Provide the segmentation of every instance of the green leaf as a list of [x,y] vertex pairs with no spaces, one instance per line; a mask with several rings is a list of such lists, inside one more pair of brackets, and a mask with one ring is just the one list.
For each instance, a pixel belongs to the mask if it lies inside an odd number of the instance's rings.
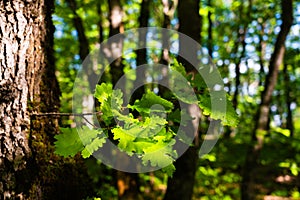
[[291,173],[295,176],[297,176],[300,170],[300,169],[297,165],[296,163],[292,163],[290,169]]
[[207,87],[207,86],[202,76],[200,75],[202,74],[197,73],[195,76],[193,81],[192,82],[192,86],[197,88],[199,90],[197,91],[202,91],[206,89]]
[[113,117],[111,105],[112,103],[111,98],[113,93],[112,86],[111,84],[102,83],[101,85],[96,85],[96,88],[94,96],[97,98],[100,103],[100,111],[102,111],[102,114],[101,119],[106,123],[104,124],[109,125],[113,119]]
[[117,120],[122,121],[128,123],[138,123],[139,121],[139,120],[134,118],[132,114],[132,113],[127,114],[129,115],[124,115],[120,113],[120,112],[116,110],[112,110],[112,112],[116,118]]
[[85,126],[79,129],[78,130],[78,134],[82,142],[85,147],[81,153],[83,158],[87,158],[91,155],[97,150],[101,147],[103,146],[103,145],[106,141],[106,136],[101,129],[90,129],[89,127]]
[[80,151],[84,148],[81,140],[79,136],[78,137],[77,129],[75,128],[61,128],[61,130],[62,134],[56,135],[53,137],[58,141],[54,142],[55,146],[55,153],[62,156],[66,157],[71,156],[73,157],[74,156]]
[[171,70],[170,75],[171,75],[170,82],[170,86],[175,97],[179,99],[181,101],[188,104],[197,104],[198,102],[197,96],[195,95],[194,90],[190,83],[189,77],[187,77],[185,69],[182,65],[178,63],[176,59],[175,58],[173,66],[172,64],[171,66]]
[[124,132],[134,137],[145,138],[152,137],[150,136],[155,135],[161,131],[167,123],[167,122],[164,118],[160,118],[160,117],[153,115],[155,116],[147,117],[146,117],[144,121],[142,121],[135,123],[131,123],[125,122],[124,127]]
[[123,104],[123,94],[121,90],[120,89],[114,90],[113,89],[111,84],[102,83],[101,85],[97,85],[96,88],[94,96],[97,98],[100,103],[100,111],[102,111],[102,115],[101,118],[105,123],[107,125],[111,124],[112,121],[115,115],[121,115],[120,112],[122,110]]
[[172,142],[167,143],[160,141],[153,145],[144,149],[144,153],[145,153],[142,157],[142,161],[144,165],[147,165],[149,161],[151,165],[151,166],[155,167],[156,166],[161,167],[165,167],[173,163],[174,162],[177,155],[176,151],[172,149],[172,145],[176,144],[175,143],[175,140],[170,141]]
[[173,174],[176,169],[174,165],[175,164],[171,164],[167,166],[162,168],[162,171],[165,172],[168,176],[172,178],[173,176]]
[[100,103],[102,103],[108,100],[108,99],[112,94],[113,93],[112,84],[101,83],[103,84],[100,85],[96,85],[95,94],[94,93],[95,98],[97,98]]
[[113,90],[112,94],[111,107],[114,109],[119,111],[122,110],[123,102],[123,94],[121,90],[119,89],[115,90]]
[[184,77],[177,72],[175,71],[171,72],[172,76],[170,82],[170,86],[175,97],[179,99],[181,101],[188,104],[197,104],[198,102],[198,100],[196,94],[195,95],[194,90],[187,79],[187,78]]
[[[235,127],[239,124],[238,116],[234,108],[233,107],[232,102],[230,101],[228,95],[225,100],[225,98],[220,97],[220,95],[216,95],[212,96],[207,94],[204,94],[200,96],[200,100],[199,105],[202,110],[204,115],[209,115],[211,119],[220,120],[221,120],[221,124]],[[216,107],[212,109],[211,103],[213,100]],[[226,108],[220,107],[221,106],[226,106]]]
[[115,127],[117,128],[112,129],[112,133],[114,133],[114,135],[113,139],[119,141],[118,146],[119,147],[129,155],[132,155],[135,150],[135,145],[134,147],[133,141],[136,139],[133,136],[126,133],[126,132],[127,131],[120,127]]
[[155,135],[161,131],[167,123],[167,122],[164,118],[160,118],[160,117],[153,115],[155,116],[147,117],[145,120],[141,125],[139,129],[139,137],[149,137],[153,135]]
[[180,123],[180,125],[185,126],[187,125],[187,122],[193,120],[193,119],[186,110],[187,109],[183,109],[181,110],[177,109],[173,112],[171,112],[168,116],[168,120],[178,123]]
[[89,127],[85,126],[82,127],[77,129],[79,138],[81,139],[83,145],[85,145],[90,144],[92,140],[98,136],[99,132],[101,133],[101,130],[91,129]]
[[164,99],[155,94],[155,93],[149,91],[145,94],[144,94],[141,100],[136,100],[133,106],[128,106],[129,108],[134,109],[141,113],[142,113],[150,114],[151,110],[153,112],[163,112],[163,111],[160,106],[152,106],[155,105],[161,105],[165,110],[165,112],[171,112],[173,105],[171,102]]
[[177,59],[173,59],[173,61],[174,63],[170,65],[171,70],[179,72],[181,75],[185,77],[187,73],[186,72],[185,68],[184,67],[181,63],[178,63]]
[[153,139],[157,141],[167,142],[167,143],[172,141],[174,136],[176,135],[170,128],[167,132],[166,129],[167,128],[164,128],[154,136]]
[[99,138],[100,137],[96,138],[90,143],[91,144],[86,145],[82,152],[82,154],[81,152],[83,158],[87,158],[91,156],[95,151],[102,147],[105,142],[106,142],[106,138],[105,137]]

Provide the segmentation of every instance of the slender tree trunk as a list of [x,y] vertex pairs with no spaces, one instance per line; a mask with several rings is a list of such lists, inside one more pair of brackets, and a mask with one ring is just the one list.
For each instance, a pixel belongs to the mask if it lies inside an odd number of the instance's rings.
[[[173,177],[168,179],[168,185],[164,200],[176,200],[182,199],[187,200],[192,199],[193,190],[195,175],[197,169],[198,157],[198,152],[199,148],[197,143],[195,146],[189,147],[187,151],[175,162],[176,171],[174,172]],[[199,14],[200,1],[196,0],[179,0],[178,5],[179,27],[179,32],[187,35],[194,39],[195,41],[200,42],[201,26],[201,18]],[[179,40],[179,54],[184,56],[188,54],[195,60],[197,60],[197,47],[191,46],[187,47],[190,49],[183,48],[187,46],[184,44],[184,38],[180,37]],[[178,60],[185,66],[187,73],[193,73],[194,67],[187,63],[179,57]],[[193,114],[200,116],[200,110],[196,109],[192,104],[188,109],[193,112],[198,112]],[[195,128],[191,122],[190,126],[193,130],[194,134],[198,137],[198,131],[196,127]]]
[[[141,98],[145,91],[145,87],[144,86],[146,78],[146,71],[142,68],[138,68],[142,65],[147,64],[147,48],[142,48],[144,49],[140,49],[136,50],[137,57],[136,59],[136,63],[138,70],[136,70],[136,79],[134,83],[134,89],[136,89],[131,98],[131,102],[134,103],[135,100]],[[147,39],[146,41],[147,28],[150,14],[149,10],[150,0],[143,0],[141,4],[140,14],[139,19],[139,28],[143,28],[139,33],[139,42],[141,46],[145,46]],[[142,87],[138,87],[139,85],[143,85]]]
[[98,34],[98,41],[100,45],[104,40],[103,31],[103,22],[102,18],[104,17],[102,15],[101,2],[102,4],[101,0],[99,0],[96,2],[97,8],[97,12],[99,19],[97,24],[99,33]]
[[259,44],[257,50],[258,48],[259,58],[260,69],[259,76],[259,86],[262,86],[264,81],[265,72],[264,68],[264,64],[265,60],[264,57],[266,49],[266,43],[263,38],[263,36],[265,33],[264,29],[265,29],[266,24],[263,22],[264,23],[260,24],[260,28],[261,30],[259,36]]
[[241,75],[240,71],[240,67],[242,60],[245,55],[246,49],[246,41],[245,41],[249,23],[251,22],[251,16],[252,4],[252,0],[249,0],[248,3],[249,3],[246,14],[246,17],[244,18],[243,8],[243,4],[241,4],[240,9],[240,17],[242,20],[242,26],[243,27],[239,26],[238,31],[238,42],[236,46],[236,49],[235,54],[236,56],[239,48],[240,43],[242,46],[242,52],[239,54],[241,55],[237,57],[235,64],[236,67],[235,70],[236,75],[235,80],[235,90],[232,102],[235,109],[237,109],[238,104],[238,100],[240,84]]
[[[161,79],[159,81],[159,86],[158,84],[159,91],[159,95],[163,97],[166,92],[169,85],[168,70],[168,65],[170,61],[170,57],[169,53],[170,47],[170,36],[168,31],[163,30],[162,33],[162,48],[161,57],[158,63],[162,65],[161,75]],[[173,5],[172,6],[170,5],[168,0],[162,0],[163,8],[163,17],[164,15],[163,21],[163,25],[162,27],[166,29],[170,29],[171,27],[171,17],[173,17],[174,12],[177,8],[178,0],[175,0]]]
[[284,64],[283,74],[284,78],[285,92],[285,98],[287,111],[286,128],[290,130],[290,137],[293,137],[294,135],[294,129],[293,118],[293,114],[291,108],[292,100],[290,94],[291,93],[290,80],[288,72],[288,65],[286,64]]
[[85,30],[83,22],[81,18],[77,13],[77,9],[78,9],[77,5],[76,0],[66,0],[67,3],[73,14],[73,23],[78,35],[79,49],[79,55],[82,62],[86,61],[85,62],[85,66],[83,68],[85,71],[89,83],[90,91],[93,92],[96,86],[98,78],[96,73],[91,65],[92,64],[89,56],[88,56],[90,52],[89,47],[89,42],[87,37],[85,33]]
[[208,0],[207,3],[208,8],[209,6],[208,17],[207,15],[208,21],[208,53],[211,58],[213,58],[213,34],[212,32],[213,28],[212,13],[210,9],[212,6],[211,0]]
[[266,82],[264,90],[261,96],[261,103],[257,114],[257,118],[254,130],[252,134],[252,140],[256,142],[255,146],[251,146],[247,153],[246,161],[243,169],[241,191],[241,195],[242,200],[250,200],[255,199],[255,195],[256,193],[255,188],[254,171],[258,164],[257,161],[264,142],[263,135],[268,130],[269,122],[269,109],[272,97],[272,93],[274,90],[276,84],[279,71],[279,67],[282,63],[285,51],[285,41],[288,34],[293,21],[293,4],[292,0],[281,0],[282,13],[281,17],[282,19],[281,30],[277,37],[273,54],[272,54],[269,66],[269,72],[266,78]]
[[[123,71],[124,67],[124,65],[122,62],[123,43],[123,39],[122,37],[118,37],[113,42],[111,39],[111,43],[107,45],[109,45],[110,54],[108,57],[108,59],[113,62],[110,65],[110,71],[112,78],[112,85],[116,85],[124,73]],[[117,34],[124,32],[124,28],[122,20],[123,18],[123,13],[122,6],[120,2],[120,0],[109,0],[109,6],[110,14],[109,18],[110,24],[109,37],[111,37]],[[123,83],[119,83],[119,86],[123,86],[123,88],[119,88],[125,93],[125,82]]]
[[[115,87],[118,83],[118,88],[122,90],[124,95],[126,94],[125,87],[125,79],[121,79],[124,73],[124,67],[122,55],[123,51],[123,37],[118,37],[108,43],[107,50],[108,54],[106,54],[108,60],[111,62],[110,67],[110,72],[112,79],[112,83]],[[139,188],[139,178],[138,174],[122,172],[123,171],[116,171],[116,174],[118,192],[118,196],[120,200],[135,200],[141,199]],[[110,24],[109,37],[115,36],[116,34],[120,34],[124,32],[124,28],[122,20],[123,18],[123,13],[122,6],[120,0],[108,0],[110,13],[109,18]],[[121,157],[117,159],[127,159]]]

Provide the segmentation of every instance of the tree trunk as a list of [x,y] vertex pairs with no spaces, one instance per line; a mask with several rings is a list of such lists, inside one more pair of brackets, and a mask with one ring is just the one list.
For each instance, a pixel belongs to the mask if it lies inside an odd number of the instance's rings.
[[[243,58],[245,56],[246,50],[246,36],[248,29],[249,24],[251,20],[252,0],[248,0],[249,3],[246,14],[246,17],[244,17],[244,11],[243,13],[244,8],[243,4],[240,5],[240,9],[239,10],[241,21],[241,25],[238,25],[238,31],[237,29],[238,38],[238,42],[236,43],[235,50],[236,59],[235,64],[235,75],[236,73],[235,82],[235,89],[232,102],[235,109],[236,110],[238,106],[238,101],[239,91],[241,80],[240,66]],[[239,56],[237,56],[240,43],[242,46],[242,50]]]
[[[164,97],[167,91],[169,84],[168,70],[170,59],[169,51],[170,51],[170,36],[168,31],[166,31],[162,30],[162,48],[161,57],[158,63],[162,65],[161,74],[161,78],[159,81],[159,86],[158,84],[159,91],[159,95],[163,97]],[[163,12],[164,16],[163,21],[163,28],[168,29],[172,28],[171,27],[171,16],[172,18],[177,7],[176,1],[175,0],[175,5],[171,6],[168,0],[162,0],[163,6]]]
[[[198,157],[198,152],[199,148],[197,143],[194,147],[189,147],[187,151],[175,162],[176,171],[174,172],[173,177],[168,179],[168,185],[164,200],[177,200],[182,199],[187,200],[192,199],[193,190],[195,175],[197,169]],[[179,32],[187,35],[196,41],[200,43],[201,25],[201,18],[199,14],[199,10],[200,2],[199,0],[179,0],[178,5],[179,27]],[[183,45],[185,41],[181,36],[179,39],[179,54],[183,56],[189,54],[188,56],[193,58],[193,60],[197,60],[197,46],[189,46],[187,50],[187,45]],[[194,67],[189,64],[179,57],[178,60],[180,62],[185,66],[187,73],[191,73],[195,71]],[[198,130],[191,123],[190,125],[198,138]],[[197,112],[197,108],[196,110],[189,107],[189,111],[194,110],[192,111]],[[194,113],[196,116],[200,115],[200,109],[198,113]]]
[[207,5],[209,9],[207,19],[208,17],[208,42],[207,46],[208,50],[208,53],[211,58],[213,58],[213,34],[212,32],[213,28],[212,13],[210,7],[211,9],[212,5],[211,0],[208,0],[207,3]]
[[93,67],[89,66],[91,63],[90,57],[88,56],[90,52],[89,47],[89,42],[87,36],[86,36],[83,22],[81,18],[77,13],[77,5],[75,0],[66,0],[67,3],[73,14],[73,23],[78,35],[79,47],[79,55],[82,62],[84,62],[85,60],[86,65],[83,69],[86,73],[90,89],[91,93],[92,91],[93,93],[96,86],[98,78],[96,72],[95,72]]
[[[106,50],[110,53],[106,53],[107,58],[110,63],[110,72],[112,79],[112,84],[118,88],[122,90],[123,94],[126,94],[125,87],[125,79],[121,79],[124,73],[124,67],[122,55],[123,51],[123,37],[116,37],[115,39],[111,39]],[[116,175],[118,192],[118,196],[120,200],[135,200],[141,198],[139,191],[139,187],[138,174],[122,172],[123,171],[115,171]],[[109,20],[110,24],[109,37],[112,37],[116,35],[124,32],[123,21],[122,23],[123,16],[123,12],[120,0],[109,0]],[[127,158],[117,158],[123,160]]]
[[281,29],[276,41],[274,51],[271,57],[269,68],[269,72],[266,78],[266,82],[264,90],[261,96],[261,103],[258,110],[256,123],[255,128],[252,134],[252,141],[257,143],[253,146],[251,146],[247,153],[246,161],[244,166],[242,176],[243,178],[241,186],[241,195],[242,200],[250,200],[255,199],[255,195],[256,193],[255,188],[254,171],[258,164],[258,158],[261,150],[263,146],[264,139],[263,138],[264,132],[267,132],[269,124],[269,109],[272,97],[272,93],[274,89],[276,84],[279,71],[279,67],[282,63],[284,55],[285,49],[285,41],[288,34],[293,21],[293,6],[292,0],[281,0],[282,14],[281,16],[282,20]]
[[[140,46],[145,46],[146,42],[146,38],[148,22],[150,14],[149,11],[150,0],[143,0],[141,4],[139,20],[139,28],[143,28],[139,33],[139,40]],[[136,72],[136,79],[134,83],[134,89],[136,89],[131,98],[130,102],[134,103],[135,100],[142,98],[142,97],[145,92],[145,88],[144,86],[146,78],[146,72],[144,68],[139,68]],[[136,56],[137,54],[136,62],[137,68],[145,64],[147,64],[147,48],[142,48],[144,49],[140,49],[136,50]],[[139,85],[144,85],[140,87],[139,86]]]
[[28,3],[22,0],[15,0],[13,1],[0,1],[0,73],[1,77],[0,82],[0,133],[1,137],[0,160],[0,199],[80,199],[84,197],[84,193],[90,190],[81,186],[82,182],[77,179],[81,174],[80,164],[74,167],[76,163],[71,160],[64,160],[54,155],[53,141],[53,137],[58,131],[58,117],[35,116],[34,113],[46,112],[57,112],[59,107],[59,89],[55,74],[53,51],[53,36],[54,28],[51,20],[51,16],[54,6],[54,1],[48,0],[41,0]]
[[[108,58],[111,64],[110,65],[110,71],[112,79],[112,84],[115,86],[123,75],[124,64],[122,63],[123,43],[123,38],[121,37],[117,37],[114,41],[110,40],[109,48],[110,54]],[[122,23],[123,16],[123,12],[120,0],[109,0],[109,6],[110,14],[109,18],[110,24],[109,37],[122,33],[124,30],[123,21]],[[119,83],[120,88],[123,92],[125,95],[125,82],[123,83]]]
[[292,99],[290,95],[291,92],[290,79],[288,71],[288,65],[286,64],[284,64],[283,74],[284,78],[285,92],[285,97],[287,112],[286,127],[289,131],[290,129],[290,137],[293,137],[294,135],[294,129],[293,118],[293,114],[291,109]]

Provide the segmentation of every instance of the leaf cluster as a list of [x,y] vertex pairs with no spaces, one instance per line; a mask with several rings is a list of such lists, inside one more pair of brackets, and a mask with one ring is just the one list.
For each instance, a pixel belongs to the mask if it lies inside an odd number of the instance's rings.
[[[183,134],[177,134],[175,126],[181,125],[186,126],[193,118],[189,117],[184,109],[180,110],[169,100],[163,98],[148,90],[143,96],[132,104],[124,104],[122,91],[118,89],[113,89],[112,84],[103,83],[96,86],[94,97],[101,103],[97,109],[102,113],[101,119],[105,126],[111,128],[93,129],[86,127],[74,129],[61,128],[62,134],[55,136],[56,153],[63,156],[73,156],[80,151],[83,158],[88,158],[96,151],[107,141],[110,134],[120,150],[131,156],[136,155],[145,166],[149,166],[163,168],[170,176],[175,169],[173,163],[177,157],[177,152],[174,146],[176,143],[176,136],[179,135],[179,139],[189,145],[194,140]],[[194,79],[187,75],[183,66],[176,61],[171,67],[172,71],[171,75],[173,80],[171,82],[176,90],[172,91],[175,98],[186,104],[196,104],[203,110],[203,114],[210,116],[210,119],[221,120],[224,125],[236,126],[238,122],[236,114],[225,92],[221,91],[217,92],[213,92],[206,88],[204,92],[195,95],[194,90],[191,86],[205,88],[202,84],[201,77]],[[213,108],[212,102],[222,102],[219,104],[227,106],[221,109]],[[135,115],[127,111],[136,112],[139,114]]]

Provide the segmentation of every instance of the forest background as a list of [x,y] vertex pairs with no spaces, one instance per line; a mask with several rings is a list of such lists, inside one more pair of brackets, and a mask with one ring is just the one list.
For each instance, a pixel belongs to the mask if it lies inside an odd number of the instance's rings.
[[[18,95],[8,96],[12,90],[5,84],[8,79],[5,70],[11,63],[11,69],[22,70],[10,62],[1,62],[1,115],[0,132],[3,136],[1,140],[1,174],[2,180],[0,186],[1,199],[19,198],[30,199],[218,199],[300,199],[300,109],[299,105],[300,87],[300,2],[291,0],[269,1],[251,0],[246,1],[180,0],[169,1],[129,0],[58,0],[46,2],[40,1],[25,4],[22,0],[13,3],[1,2],[1,24],[10,24],[9,15],[18,12],[30,4],[28,19],[36,20],[41,12],[40,28],[36,31],[46,33],[39,36],[40,41],[48,43],[42,49],[44,59],[37,57],[31,58],[41,64],[41,77],[26,80],[29,88],[25,105],[22,98],[18,99]],[[89,104],[91,96],[88,91],[98,91],[94,81],[100,69],[104,71],[99,83],[116,85],[125,72],[129,81],[122,83],[124,96],[135,87],[136,69],[143,64],[148,64],[150,70],[142,73],[142,81],[145,86],[136,91],[130,102],[141,99],[146,90],[152,90],[156,94],[171,101],[169,90],[156,83],[166,81],[165,69],[157,68],[158,64],[174,66],[180,72],[193,77],[189,80],[197,94],[202,92],[202,86],[189,63],[180,57],[176,57],[180,64],[174,64],[175,57],[183,52],[192,52],[190,56],[199,59],[205,65],[214,65],[221,75],[229,103],[228,116],[214,118],[215,114],[211,111],[205,115],[208,105],[199,103],[199,128],[192,146],[173,164],[175,170],[161,170],[145,173],[127,173],[108,167],[91,155],[95,149],[88,155],[74,145],[62,150],[64,144],[70,144],[76,140],[66,138],[82,123],[88,126],[94,119],[87,115],[81,115],[87,110],[74,110],[74,91],[86,98],[83,103]],[[113,61],[108,66],[85,70],[87,76],[85,90],[74,90],[77,74],[91,54],[102,46],[108,38],[141,27],[159,27],[176,30],[187,35],[202,45],[202,53],[200,59],[195,46],[184,49],[184,40],[177,35],[160,33],[152,37],[161,43],[161,47],[127,51],[123,49],[135,49],[135,44],[128,37],[120,38],[105,49],[104,59]],[[200,146],[196,141],[203,141],[208,124],[215,120],[221,120],[225,126],[222,134],[212,151],[200,158],[198,154]],[[24,74],[28,78],[32,61],[29,56],[39,52],[35,46],[31,51],[27,49],[18,53],[29,57],[24,60]],[[7,48],[3,48],[8,37],[3,26],[0,32],[3,39],[0,43],[2,59],[9,60],[24,58],[11,57]],[[14,109],[9,110],[11,99],[19,102],[25,114],[14,114]],[[148,43],[152,33],[151,29],[145,29],[146,32],[139,32],[138,41]],[[116,132],[108,132],[106,137],[120,145],[122,137],[116,139]],[[99,116],[100,124],[110,128],[116,125]],[[25,116],[28,121],[18,123],[8,119]],[[103,86],[98,95],[110,95],[108,87]],[[23,27],[17,13],[14,20],[18,21],[18,32]],[[24,141],[13,143],[15,151],[9,148],[10,141]],[[16,73],[12,73],[16,80],[24,80]],[[19,139],[18,133],[24,133],[26,139]],[[98,98],[99,102],[95,103],[96,107],[105,103]],[[21,158],[17,156],[19,151],[25,151]],[[18,86],[20,94],[27,90]],[[175,118],[167,118],[177,126]],[[187,100],[179,96],[179,101],[187,102]],[[24,42],[26,35],[23,29]],[[18,44],[23,44],[21,38]],[[163,104],[166,110],[167,104]],[[135,116],[140,114],[133,112]]]

